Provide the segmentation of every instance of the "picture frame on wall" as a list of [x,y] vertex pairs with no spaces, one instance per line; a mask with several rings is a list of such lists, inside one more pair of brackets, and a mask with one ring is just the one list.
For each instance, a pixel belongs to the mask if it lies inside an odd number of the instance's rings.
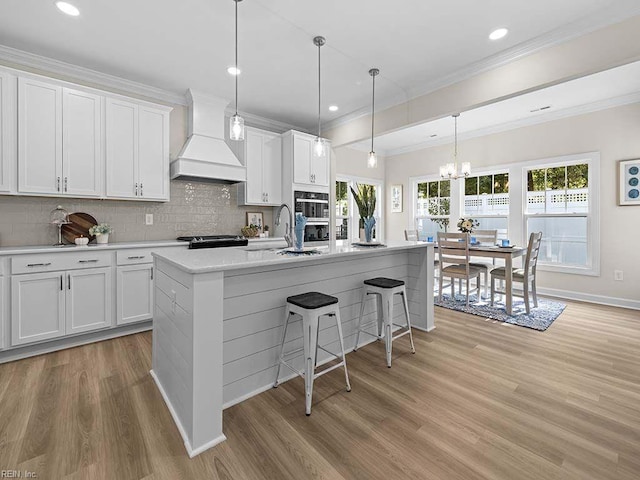
[[403,185],[401,184],[391,185],[391,213],[401,213],[403,210]]
[[247,226],[254,225],[258,226],[258,233],[262,233],[264,228],[263,216],[263,212],[246,212],[247,220]]
[[619,161],[619,205],[623,206],[640,205],[640,159]]

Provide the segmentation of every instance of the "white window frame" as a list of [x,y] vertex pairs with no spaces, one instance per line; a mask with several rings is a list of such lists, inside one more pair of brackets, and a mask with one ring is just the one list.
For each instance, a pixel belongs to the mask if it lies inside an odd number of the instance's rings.
[[[417,221],[418,219],[416,205],[417,207],[418,184],[447,180],[442,178],[438,175],[427,175],[429,176],[410,177],[409,182],[411,186],[411,199],[409,211],[411,220],[410,224],[414,230],[417,230]],[[448,231],[453,231],[450,229],[457,229],[456,225],[457,221],[453,223],[453,212],[459,202],[455,202],[456,194],[454,188],[455,180],[450,180],[450,212],[449,216],[440,215],[434,216],[422,216],[419,218],[432,219],[443,219],[448,218],[449,222]]]
[[[587,255],[588,263],[586,267],[538,262],[537,270],[591,276],[600,276],[600,155],[598,151],[589,153],[563,156],[531,161],[523,163],[521,171],[522,181],[522,224],[523,238],[528,239],[528,231],[527,226],[529,218],[559,218],[576,217],[580,218],[587,217]],[[584,164],[589,166],[588,180],[589,190],[589,209],[587,213],[527,213],[527,179],[529,170]]]
[[[460,218],[465,217],[470,217],[475,219],[492,218],[505,218],[507,222],[507,230],[505,238],[509,238],[509,227],[512,214],[512,205],[511,196],[512,198],[511,186],[512,176],[509,168],[505,168],[503,165],[498,168],[495,168],[472,171],[471,177],[491,176],[503,174],[507,174],[509,185],[508,195],[509,201],[509,214],[495,214],[497,215],[485,214],[481,215],[477,214],[467,214],[465,210],[465,197],[466,195],[463,183],[466,179],[460,179],[457,181],[461,182],[460,189],[461,200],[460,201]],[[503,238],[503,235],[499,233],[499,238]]]
[[[349,214],[348,221],[349,225],[347,242],[351,243],[359,240],[360,233],[359,230],[359,221],[360,217],[350,189],[357,184],[375,185],[376,189],[376,211],[377,215],[373,215],[376,219],[375,231],[376,235],[375,240],[384,243],[385,211],[385,184],[384,180],[348,175],[336,175],[336,182],[347,182],[348,186],[348,206]],[[333,207],[335,210],[335,203]]]

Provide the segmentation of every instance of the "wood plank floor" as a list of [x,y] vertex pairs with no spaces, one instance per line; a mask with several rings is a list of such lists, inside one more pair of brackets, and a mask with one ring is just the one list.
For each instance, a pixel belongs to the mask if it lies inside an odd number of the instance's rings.
[[224,420],[228,441],[191,460],[187,457],[178,432],[148,372],[150,368],[151,333],[139,334],[0,365],[0,469],[35,471],[40,479],[368,479],[412,479],[599,480],[640,478],[640,312],[571,302],[558,320],[544,333],[437,308],[437,329],[429,334],[415,332],[417,355],[409,355],[407,336],[396,342],[392,369],[386,369],[383,344],[375,343],[347,356],[353,392],[345,392],[341,369],[320,378],[316,384],[312,417],[304,416],[303,383],[298,378],[225,411]]

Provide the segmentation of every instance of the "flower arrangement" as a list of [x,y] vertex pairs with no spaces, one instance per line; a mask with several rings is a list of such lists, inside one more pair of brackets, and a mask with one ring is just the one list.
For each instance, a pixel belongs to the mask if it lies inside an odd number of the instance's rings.
[[89,234],[93,236],[99,235],[108,234],[112,233],[113,231],[112,227],[109,224],[105,223],[100,223],[100,224],[92,226],[89,230]]
[[460,218],[457,224],[458,230],[463,233],[472,233],[474,228],[479,227],[479,221],[472,218]]
[[243,236],[248,238],[252,238],[257,236],[259,232],[259,226],[254,224],[249,225],[241,228],[241,232]]

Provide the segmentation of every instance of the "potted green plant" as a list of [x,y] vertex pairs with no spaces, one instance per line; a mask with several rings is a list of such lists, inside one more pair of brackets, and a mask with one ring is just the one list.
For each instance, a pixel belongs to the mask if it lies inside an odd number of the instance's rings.
[[89,234],[95,236],[97,244],[107,244],[109,240],[109,234],[113,232],[112,228],[109,224],[105,223],[101,223],[93,226],[89,229]]
[[375,225],[375,221],[374,214],[376,206],[376,186],[363,184],[363,185],[356,184],[355,188],[351,187],[351,191],[359,211],[360,218],[359,223],[359,227],[361,231],[361,240],[362,238],[362,230],[364,229],[365,242],[371,242]]

